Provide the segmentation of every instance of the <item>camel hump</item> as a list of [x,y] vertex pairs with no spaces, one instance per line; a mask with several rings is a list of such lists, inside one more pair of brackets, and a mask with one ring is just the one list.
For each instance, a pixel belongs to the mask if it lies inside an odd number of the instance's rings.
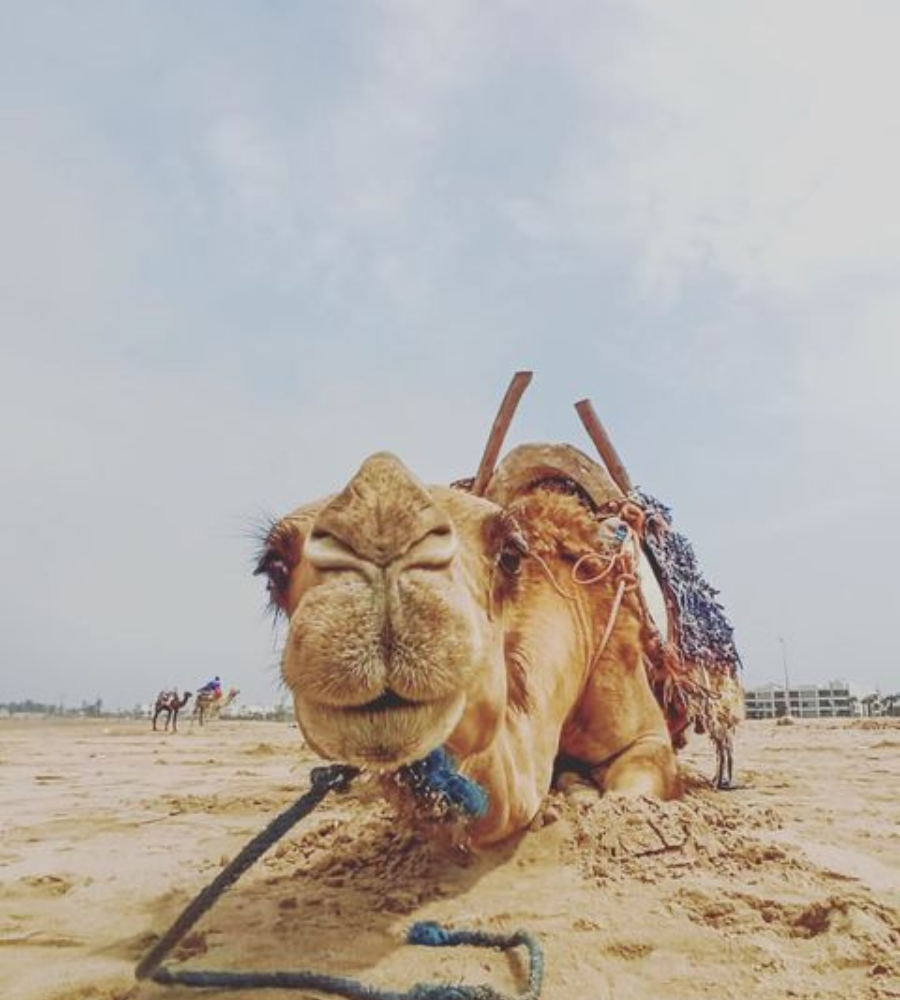
[[485,492],[485,497],[502,506],[506,506],[518,498],[542,487],[564,488],[573,482],[596,509],[611,499],[620,499],[623,495],[605,468],[574,447],[567,444],[528,443],[518,446],[507,454],[492,475]]

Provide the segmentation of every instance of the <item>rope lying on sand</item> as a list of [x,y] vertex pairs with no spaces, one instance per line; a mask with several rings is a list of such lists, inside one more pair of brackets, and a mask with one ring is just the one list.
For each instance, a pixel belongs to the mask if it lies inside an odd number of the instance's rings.
[[[288,989],[310,989],[358,1000],[513,1000],[487,985],[417,984],[404,993],[368,986],[356,980],[304,970],[248,973],[223,971],[177,970],[161,965],[169,954],[226,890],[297,823],[315,809],[330,792],[347,790],[360,771],[348,765],[332,765],[311,770],[311,789],[255,836],[220,874],[196,896],[137,966],[134,974],[138,980],[149,979],[160,984],[239,990],[275,988]],[[487,801],[483,788],[456,771],[453,760],[440,748],[423,760],[407,767],[408,787],[431,803],[439,802],[443,808],[479,816],[486,810]],[[432,947],[476,946],[506,951],[522,946],[529,952],[528,988],[514,1000],[539,1000],[543,976],[543,954],[537,941],[524,930],[507,935],[449,929],[433,922],[418,922],[409,929],[408,943]]]

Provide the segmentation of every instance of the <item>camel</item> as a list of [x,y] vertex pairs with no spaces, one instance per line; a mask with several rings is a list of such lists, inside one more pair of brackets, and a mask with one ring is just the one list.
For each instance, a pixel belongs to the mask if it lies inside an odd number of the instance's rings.
[[166,712],[164,731],[168,731],[170,720],[172,725],[172,731],[177,732],[177,719],[179,711],[184,707],[192,696],[192,692],[187,691],[179,698],[177,689],[161,691],[158,695],[155,703],[152,724],[153,731],[157,731],[157,720],[161,713]]
[[218,698],[209,692],[198,693],[193,710],[192,721],[196,721],[201,725],[218,718],[222,710],[232,703],[240,692],[237,688],[231,687],[226,694]]
[[710,696],[695,714],[694,727],[696,732],[707,732],[716,750],[717,767],[713,782],[719,790],[728,790],[736,788],[733,771],[733,746],[736,727],[745,719],[745,700],[743,686],[738,676],[727,671],[716,671],[704,670],[704,681]]
[[425,485],[391,453],[371,455],[341,492],[300,508],[278,521],[267,535],[256,572],[267,577],[271,604],[288,619],[281,668],[301,732],[318,755],[378,772],[393,772],[443,746],[455,757],[461,773],[477,781],[488,794],[487,814],[471,822],[467,836],[473,848],[502,841],[528,828],[551,786],[555,761],[562,755],[581,763],[600,792],[673,798],[680,794],[676,761],[664,715],[651,689],[643,659],[649,628],[638,586],[632,530],[625,522],[605,528],[579,498],[549,482],[505,491],[500,475],[482,498],[465,489]]

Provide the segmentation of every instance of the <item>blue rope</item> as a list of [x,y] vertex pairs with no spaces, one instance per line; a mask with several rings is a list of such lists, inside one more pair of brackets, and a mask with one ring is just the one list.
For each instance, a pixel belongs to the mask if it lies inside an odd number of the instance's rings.
[[411,790],[415,795],[423,799],[438,812],[461,813],[471,818],[480,818],[487,814],[488,798],[483,788],[473,780],[459,773],[454,758],[442,748],[438,748],[423,759],[401,768],[397,776],[398,782]]
[[[285,989],[310,989],[343,996],[353,1000],[514,1000],[486,985],[416,984],[404,993],[372,987],[352,979],[304,970],[249,973],[224,971],[172,970],[161,963],[216,901],[259,857],[316,807],[332,790],[345,790],[360,771],[344,764],[312,769],[311,789],[280,815],[242,849],[236,858],[194,899],[135,968],[137,980],[150,979],[159,984],[234,990],[278,988]],[[400,769],[399,778],[415,793],[444,808],[479,817],[487,811],[487,795],[479,785],[456,772],[454,760],[440,748],[421,761]],[[542,951],[537,941],[523,930],[504,936],[477,931],[455,931],[433,922],[419,922],[410,927],[407,940],[411,944],[433,947],[472,946],[508,950],[521,946],[526,948],[530,959],[527,990],[515,1000],[539,1000],[544,968]]]
[[[345,996],[351,1000],[514,1000],[491,986],[439,983],[420,983],[403,992],[369,986],[353,979],[308,971],[256,973],[239,973],[220,971],[172,970],[162,967],[150,977],[157,983],[203,988],[220,988],[234,990],[275,988],[288,989],[306,989]],[[522,945],[528,950],[530,961],[527,990],[517,996],[515,1000],[539,1000],[543,976],[543,956],[539,945],[527,932],[519,931],[507,936],[475,931],[455,931],[433,922],[419,922],[409,928],[407,943],[435,947],[467,946],[490,948],[506,951]]]
[[359,772],[356,768],[343,765],[313,768],[310,775],[312,788],[280,815],[246,845],[232,862],[207,886],[195,898],[179,916],[169,929],[135,968],[136,979],[150,978],[163,960],[225,891],[239,879],[266,851],[321,802],[331,790],[345,790]]
[[[415,923],[410,929],[407,937],[408,943],[434,947],[451,947],[463,945],[494,948],[505,951],[519,946],[527,948],[530,960],[527,990],[519,996],[518,1000],[536,1000],[540,997],[544,968],[543,954],[539,944],[529,933],[519,930],[510,935],[499,935],[478,931],[453,931],[431,920]],[[442,987],[437,988],[455,991],[477,990],[490,991],[482,993],[466,992],[433,993],[433,1000],[454,1000],[466,997],[502,997],[490,987]]]

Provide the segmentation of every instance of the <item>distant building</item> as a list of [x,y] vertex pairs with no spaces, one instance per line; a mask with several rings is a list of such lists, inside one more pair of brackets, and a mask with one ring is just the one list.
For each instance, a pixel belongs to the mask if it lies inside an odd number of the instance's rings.
[[751,719],[778,718],[788,714],[797,718],[849,717],[860,713],[858,707],[858,696],[846,681],[836,680],[824,685],[807,684],[791,687],[789,693],[789,706],[784,685],[772,683],[745,691],[746,716]]

